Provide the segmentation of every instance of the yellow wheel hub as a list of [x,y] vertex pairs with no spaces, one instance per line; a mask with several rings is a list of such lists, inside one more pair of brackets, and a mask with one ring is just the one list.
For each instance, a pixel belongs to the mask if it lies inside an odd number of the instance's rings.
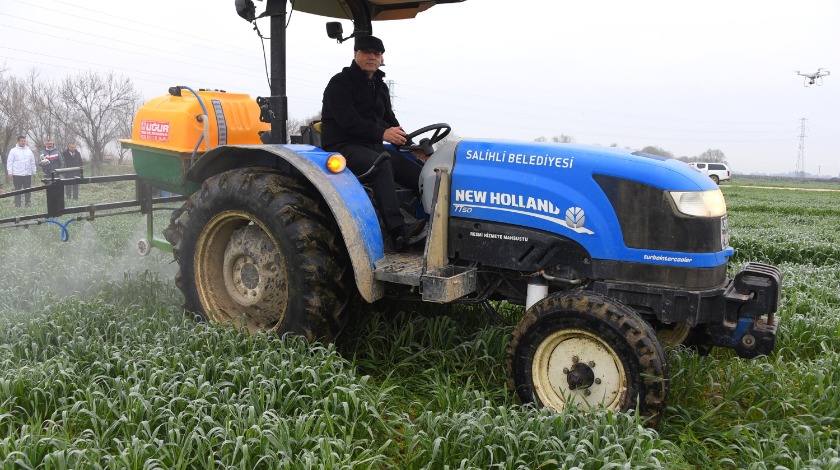
[[626,393],[627,373],[624,366],[612,348],[597,336],[587,331],[576,329],[568,329],[555,332],[540,343],[535,353],[532,365],[532,375],[536,392],[541,403],[560,412],[569,402],[585,409],[601,406],[611,410],[618,409]]

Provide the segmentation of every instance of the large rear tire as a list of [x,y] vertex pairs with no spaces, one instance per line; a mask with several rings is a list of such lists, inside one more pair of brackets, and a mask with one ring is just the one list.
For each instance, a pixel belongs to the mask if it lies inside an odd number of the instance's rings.
[[667,348],[682,345],[694,350],[701,356],[708,356],[713,347],[708,330],[707,325],[703,324],[693,327],[688,326],[686,323],[681,323],[663,324],[659,322],[653,321],[651,326],[653,327],[662,346]]
[[515,329],[507,349],[506,362],[509,389],[517,395],[523,403],[533,403],[560,411],[571,404],[584,409],[603,407],[607,409],[626,411],[638,407],[641,415],[648,418],[648,425],[655,426],[667,406],[670,374],[666,356],[652,328],[631,309],[611,299],[590,292],[557,293],[544,299],[530,308]]
[[242,168],[225,172],[209,178],[181,209],[175,212],[164,235],[173,246],[175,259],[180,266],[175,283],[185,296],[185,309],[201,320],[230,324],[253,333],[265,331],[300,334],[311,340],[331,341],[343,325],[343,311],[348,301],[349,265],[346,252],[333,220],[307,187],[268,168]]
[[673,323],[667,324],[656,321],[651,321],[651,325],[655,332],[662,346],[667,348],[685,344],[692,332],[693,328],[684,323]]

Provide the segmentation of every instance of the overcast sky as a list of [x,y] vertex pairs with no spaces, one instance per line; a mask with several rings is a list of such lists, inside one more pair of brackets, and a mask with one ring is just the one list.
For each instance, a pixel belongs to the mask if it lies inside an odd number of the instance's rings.
[[[567,133],[580,143],[639,148],[649,145],[659,146],[678,156],[696,156],[708,148],[722,149],[736,173],[772,173],[796,170],[802,121],[805,117],[805,171],[816,174],[840,175],[840,4],[837,0],[593,1],[539,0],[468,0],[464,3],[436,6],[412,20],[374,23],[374,34],[384,39],[387,80],[394,80],[396,114],[407,131],[434,122],[448,122],[458,136],[530,140]],[[234,0],[147,0],[143,1],[69,0],[0,0],[0,66],[21,77],[34,68],[50,80],[87,70],[110,71],[130,77],[146,99],[162,95],[172,84],[269,95],[260,41],[250,25],[235,14]],[[322,91],[330,77],[352,60],[352,40],[340,45],[326,37],[323,18],[298,12],[292,14],[288,34],[288,86],[290,117],[302,118],[319,113]],[[813,72],[820,67],[832,70],[821,86],[806,88],[794,71]],[[258,23],[266,37],[269,31],[268,19]],[[345,20],[343,29],[349,34],[353,26]]]

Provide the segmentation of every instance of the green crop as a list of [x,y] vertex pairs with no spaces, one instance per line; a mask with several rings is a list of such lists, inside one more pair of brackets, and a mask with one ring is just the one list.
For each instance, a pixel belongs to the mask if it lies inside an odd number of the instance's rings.
[[[0,462],[4,468],[266,468],[583,468],[840,468],[840,234],[840,193],[743,188],[725,184],[734,249],[733,269],[751,260],[779,265],[785,275],[776,352],[771,356],[746,361],[723,349],[702,357],[681,346],[668,349],[672,378],[670,405],[657,431],[648,428],[632,413],[566,411],[560,414],[521,405],[505,390],[504,351],[513,327],[495,324],[477,308],[389,302],[352,304],[352,322],[332,346],[311,345],[296,337],[250,336],[225,327],[194,323],[183,314],[170,254],[155,251],[144,259],[134,253],[135,240],[144,236],[145,222],[139,215],[71,223],[71,242],[61,243],[55,225],[0,230],[0,438]],[[83,202],[132,198],[132,185],[82,189]],[[523,310],[504,304],[502,317],[513,323]],[[15,214],[9,200],[1,200],[0,217]],[[162,229],[169,215],[161,211],[155,222]],[[36,195],[33,211],[46,208]]]

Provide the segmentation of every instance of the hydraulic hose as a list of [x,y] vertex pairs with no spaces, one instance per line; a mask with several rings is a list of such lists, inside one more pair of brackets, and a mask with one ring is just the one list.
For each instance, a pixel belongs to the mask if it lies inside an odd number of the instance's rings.
[[207,151],[211,150],[211,147],[209,135],[209,115],[206,107],[202,99],[193,89],[188,86],[181,86],[181,87],[191,92],[197,99],[202,109],[203,113],[201,121],[203,125],[203,132],[201,137],[197,143],[193,153],[193,158],[203,139]]
[[69,241],[70,236],[68,228],[69,224],[77,219],[74,218],[69,218],[66,223],[62,223],[59,221],[52,219],[47,219],[42,222],[47,223],[52,223],[57,225],[61,228],[60,235],[62,241],[65,242]]

